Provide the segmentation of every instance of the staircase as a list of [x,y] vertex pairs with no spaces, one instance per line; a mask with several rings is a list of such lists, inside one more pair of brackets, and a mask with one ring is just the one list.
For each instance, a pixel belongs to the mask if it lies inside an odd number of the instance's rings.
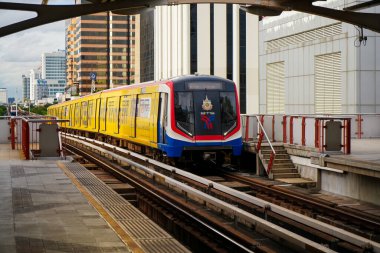
[[[273,143],[272,145],[276,153],[276,155],[273,163],[272,168],[268,176],[271,179],[276,180],[280,179],[299,178],[301,177],[292,161],[283,144],[279,144]],[[271,149],[268,143],[263,143],[259,152],[259,156],[266,170],[270,159]]]

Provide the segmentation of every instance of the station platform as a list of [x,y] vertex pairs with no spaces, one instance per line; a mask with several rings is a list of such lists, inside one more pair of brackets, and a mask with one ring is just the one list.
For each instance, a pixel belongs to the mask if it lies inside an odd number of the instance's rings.
[[131,204],[116,193],[85,168],[79,164],[66,161],[42,160],[24,160],[19,150],[11,150],[9,144],[0,144],[0,251],[9,253],[16,252],[189,252],[188,250],[144,215]]

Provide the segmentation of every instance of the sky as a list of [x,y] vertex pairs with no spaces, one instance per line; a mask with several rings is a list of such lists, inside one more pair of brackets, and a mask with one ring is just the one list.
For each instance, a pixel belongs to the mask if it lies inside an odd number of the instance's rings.
[[[0,37],[0,88],[8,88],[8,97],[16,97],[16,87],[17,89],[17,97],[21,98],[22,92],[22,80],[21,78],[23,74],[29,76],[30,69],[38,67],[41,60],[41,54],[45,52],[52,52],[61,49],[65,49],[65,33],[64,20],[30,29],[14,34],[3,37]],[[5,10],[0,10],[0,27],[16,22],[36,16],[36,14],[32,12],[11,11]],[[43,0],[26,0],[22,1],[10,0],[0,0],[0,2],[22,2],[27,3],[40,4]],[[50,0],[48,4],[73,4],[75,0]]]

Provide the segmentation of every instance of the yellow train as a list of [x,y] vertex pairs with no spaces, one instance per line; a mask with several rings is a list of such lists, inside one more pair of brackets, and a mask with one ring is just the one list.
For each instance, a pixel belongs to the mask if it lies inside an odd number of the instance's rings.
[[157,157],[168,157],[177,158],[183,156],[213,156],[218,154],[240,156],[242,147],[240,115],[238,99],[235,85],[232,81],[218,77],[193,75],[174,78],[164,81],[132,85],[106,90],[52,106],[48,108],[48,114],[63,119],[67,119],[71,122],[61,125],[66,131],[98,139],[106,140],[120,146],[127,147],[133,150]]

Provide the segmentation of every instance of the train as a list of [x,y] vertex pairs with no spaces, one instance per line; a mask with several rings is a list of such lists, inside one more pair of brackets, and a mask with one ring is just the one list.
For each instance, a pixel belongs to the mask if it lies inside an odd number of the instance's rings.
[[17,111],[18,109],[16,105],[15,104],[11,104],[13,105],[10,105],[10,115],[13,116],[17,116]]
[[223,78],[205,75],[187,75],[160,81],[129,85],[101,91],[73,100],[53,105],[48,108],[48,115],[70,121],[61,125],[64,131],[104,141],[162,160],[166,159],[192,161],[211,159],[223,163],[227,159],[239,157],[242,151],[242,139],[239,102],[235,83]]

